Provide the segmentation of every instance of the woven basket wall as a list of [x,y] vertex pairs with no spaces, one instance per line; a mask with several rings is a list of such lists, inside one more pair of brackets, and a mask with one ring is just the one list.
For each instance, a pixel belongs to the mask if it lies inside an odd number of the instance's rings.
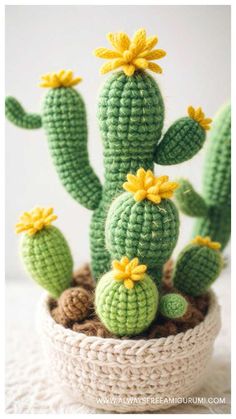
[[[145,340],[124,340],[89,337],[81,333],[76,333],[57,324],[52,318],[49,312],[47,299],[45,295],[40,304],[38,314],[38,328],[43,346],[50,374],[55,384],[59,384],[63,390],[68,392],[82,403],[91,406],[115,412],[132,412],[155,411],[175,405],[173,398],[186,397],[195,393],[201,386],[206,375],[213,348],[214,341],[220,329],[220,311],[215,295],[211,291],[210,296],[210,307],[207,315],[202,323],[186,332],[165,338]],[[171,401],[166,400],[171,397]]]

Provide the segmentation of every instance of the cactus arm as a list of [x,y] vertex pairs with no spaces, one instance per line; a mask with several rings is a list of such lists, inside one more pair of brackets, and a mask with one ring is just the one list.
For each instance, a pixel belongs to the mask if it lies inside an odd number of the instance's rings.
[[42,124],[42,119],[40,115],[35,113],[27,113],[22,106],[18,100],[13,97],[9,96],[5,98],[5,114],[7,119],[15,125],[22,128],[27,129],[36,129],[41,128]]
[[44,127],[47,134],[50,153],[54,164],[62,184],[73,198],[87,209],[95,210],[98,207],[102,196],[102,187],[98,178],[90,164],[87,145],[87,130],[86,111],[84,102],[81,96],[74,88],[69,87],[51,88],[45,98],[43,104],[42,118]]
[[206,137],[205,130],[201,127],[199,123],[189,117],[183,117],[172,124],[169,128],[164,135],[162,139],[158,144],[155,150],[154,155],[154,162],[161,165],[171,165],[181,163],[192,158],[202,147],[205,141]]
[[188,180],[184,179],[178,179],[179,187],[175,192],[175,196],[179,209],[185,214],[192,217],[203,217],[207,215],[208,209],[207,205],[204,199],[196,192],[191,184]]

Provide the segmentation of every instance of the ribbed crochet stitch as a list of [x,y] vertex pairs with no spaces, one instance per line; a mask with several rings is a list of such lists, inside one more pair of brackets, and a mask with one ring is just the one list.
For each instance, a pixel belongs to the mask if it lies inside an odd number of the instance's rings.
[[174,270],[173,281],[175,287],[179,290],[191,296],[198,296],[205,293],[220,274],[223,264],[223,260],[220,252],[207,246],[192,243],[187,245],[178,256]]
[[158,291],[152,279],[145,273],[142,280],[138,281],[132,289],[126,288],[122,282],[115,280],[113,271],[110,271],[101,278],[96,287],[95,300],[95,304],[97,313],[102,322],[108,330],[118,336],[130,336],[139,334],[149,326],[155,317],[158,305]]
[[231,231],[231,105],[227,104],[220,110],[215,119],[212,127],[212,131],[209,140],[209,145],[206,156],[203,178],[203,192],[201,196],[196,192],[191,184],[185,180],[180,180],[180,188],[175,192],[179,207],[185,214],[198,218],[194,227],[193,235],[210,236],[212,239],[221,243],[223,249],[227,244],[229,240]]

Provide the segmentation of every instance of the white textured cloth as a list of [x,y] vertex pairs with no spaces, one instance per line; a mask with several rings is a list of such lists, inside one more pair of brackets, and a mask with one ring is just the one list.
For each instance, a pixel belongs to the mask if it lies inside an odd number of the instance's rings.
[[[34,315],[35,309],[41,290],[28,280],[7,280],[7,290],[6,307],[7,311],[6,336],[6,413],[27,413],[31,414],[48,413],[68,414],[73,413],[100,413],[101,411],[89,408],[83,405],[62,393],[48,377],[43,358],[39,338],[35,329]],[[230,279],[230,272],[226,268],[223,274],[214,287],[222,307],[222,328],[216,341],[211,371],[203,387],[194,398],[194,403],[180,405],[167,410],[162,413],[230,413],[230,407]],[[220,402],[225,399],[224,403]]]

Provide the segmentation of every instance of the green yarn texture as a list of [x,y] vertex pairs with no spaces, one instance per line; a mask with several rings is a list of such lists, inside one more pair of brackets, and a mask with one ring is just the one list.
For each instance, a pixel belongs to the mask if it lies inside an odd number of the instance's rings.
[[106,246],[111,255],[112,259],[121,259],[122,256],[127,256],[130,260],[137,256],[140,263],[144,263],[152,270],[153,278],[158,281],[155,277],[155,270],[161,272],[162,266],[170,257],[177,242],[179,231],[179,219],[178,212],[174,203],[169,199],[163,199],[160,204],[156,204],[146,199],[137,203],[131,193],[125,192],[118,197],[112,204],[108,213],[106,224]]
[[[113,200],[122,190],[122,185],[128,173],[135,173],[140,168],[153,170],[155,162],[164,165],[180,163],[190,158],[199,151],[205,140],[205,133],[195,121],[188,117],[181,118],[172,125],[161,139],[164,120],[164,102],[159,88],[154,78],[144,71],[136,71],[130,78],[122,72],[116,72],[107,79],[101,91],[98,106],[98,120],[104,149],[103,153],[104,161],[104,183],[102,187],[89,162],[87,146],[87,131],[86,112],[83,100],[78,92],[70,87],[60,87],[49,90],[44,100],[43,105],[42,117],[37,116],[38,125],[42,123],[46,131],[51,155],[58,174],[63,184],[72,197],[82,205],[94,211],[92,217],[90,230],[91,254],[91,261],[93,274],[96,279],[109,270],[111,260],[105,244],[105,221],[108,210]],[[27,114],[16,100],[11,98],[6,100],[6,117],[16,125],[28,128],[36,127],[37,123],[32,123],[32,114]]]
[[49,226],[39,231],[34,235],[30,236],[27,234],[24,235],[21,243],[20,253],[25,267],[30,276],[41,286],[47,290],[52,297],[58,298],[64,290],[70,287],[71,283],[73,264],[71,253],[67,242],[59,229],[53,226]]
[[183,316],[187,311],[188,307],[188,303],[186,299],[181,295],[176,293],[170,293],[161,297],[160,301],[159,310],[162,316],[166,317],[170,319],[177,319]]
[[24,109],[20,103],[13,97],[8,96],[10,97],[6,97],[5,102],[5,114],[8,120],[12,122],[15,125],[22,128],[27,129],[36,129],[41,127],[42,125],[42,119],[40,115],[39,114],[31,113],[26,113]]
[[132,336],[140,333],[147,329],[154,319],[158,308],[158,293],[157,288],[151,278],[145,274],[143,279],[135,283],[134,289],[127,289],[122,282],[113,279],[113,273],[111,270],[101,278],[97,285],[95,295],[95,301],[96,311],[100,319],[108,330],[118,336]]
[[193,232],[193,236],[199,235],[202,236],[210,236],[213,241],[217,241],[221,243],[223,249],[227,244],[230,238],[231,230],[231,106],[227,103],[219,112],[214,121],[210,135],[209,141],[209,145],[206,156],[203,178],[203,192],[201,196],[196,192],[191,184],[185,180],[180,180],[181,187],[176,191],[175,195],[180,209],[187,215],[198,217]]
[[205,293],[220,274],[223,264],[222,256],[218,250],[215,250],[208,247],[195,244],[189,244],[180,253],[176,262],[173,278],[174,287],[190,296],[198,296]]

